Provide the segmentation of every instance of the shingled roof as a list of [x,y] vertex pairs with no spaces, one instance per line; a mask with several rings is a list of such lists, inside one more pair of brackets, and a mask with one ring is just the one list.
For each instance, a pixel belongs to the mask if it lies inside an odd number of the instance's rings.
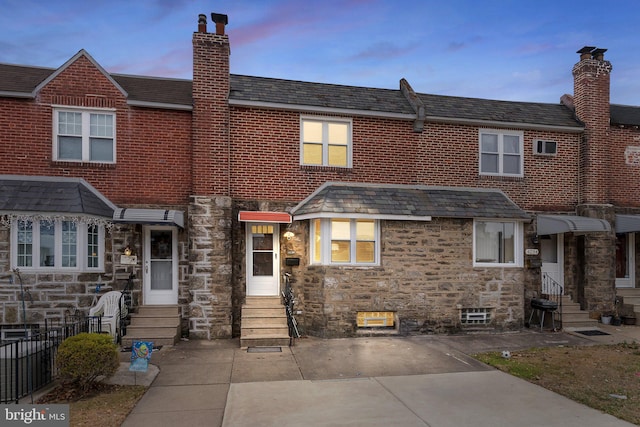
[[[333,110],[356,114],[369,114],[410,119],[416,114],[400,89],[396,90],[318,83],[231,74],[229,103],[239,105],[257,105],[298,110]],[[580,131],[583,125],[575,119],[572,111],[561,104],[535,103],[493,100],[425,94],[417,94],[425,108],[427,121],[455,121],[522,126],[526,125],[560,127]],[[127,92],[130,103],[141,106],[186,109],[192,108],[192,80],[113,74],[109,75]],[[0,96],[30,97],[37,86],[54,73],[57,69],[5,64],[0,64]],[[640,125],[640,107],[611,105],[611,116],[613,124]]]
[[296,206],[291,212],[297,220],[322,217],[346,217],[361,216],[383,219],[408,219],[427,220],[431,217],[466,218],[504,218],[530,221],[530,216],[509,199],[502,191],[493,189],[474,189],[458,187],[444,187],[343,183],[328,182],[322,186],[306,199]]
[[80,214],[112,218],[115,206],[83,179],[73,178],[14,176],[10,175],[0,175],[0,212],[47,213]]

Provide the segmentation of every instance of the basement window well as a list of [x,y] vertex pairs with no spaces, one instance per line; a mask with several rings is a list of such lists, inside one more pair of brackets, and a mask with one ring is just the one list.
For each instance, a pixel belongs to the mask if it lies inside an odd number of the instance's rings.
[[491,320],[491,310],[486,308],[462,308],[461,311],[461,324],[465,325],[482,324],[489,324]]
[[361,328],[364,327],[382,328],[385,327],[395,327],[395,312],[357,312],[357,326]]

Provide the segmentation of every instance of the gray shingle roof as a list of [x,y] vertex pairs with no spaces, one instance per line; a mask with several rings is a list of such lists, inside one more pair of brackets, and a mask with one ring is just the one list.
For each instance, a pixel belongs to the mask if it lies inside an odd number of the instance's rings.
[[74,214],[81,214],[112,218],[115,206],[109,202],[99,193],[82,179],[46,177],[27,177],[0,175],[0,212],[40,212]]
[[301,105],[330,108],[371,111],[413,115],[414,112],[400,90],[381,89],[297,81],[269,78],[232,75],[230,100],[275,103],[290,105]]
[[134,76],[127,75],[111,74],[112,78],[117,81],[128,94],[128,99],[136,101],[155,103],[181,105],[188,106],[192,106],[192,81],[188,80]]
[[575,127],[580,128],[581,124],[576,120],[572,111],[559,103],[555,104],[521,102],[492,100],[434,95],[419,94],[425,106],[427,117],[433,116],[457,119],[479,120],[514,123],[548,125],[552,126]]
[[612,124],[623,125],[640,126],[640,107],[635,106],[631,106],[612,104],[610,107],[610,120]]
[[[406,115],[413,115],[414,111],[399,90],[359,87],[237,75],[231,75],[231,87],[230,100],[235,102],[277,104],[294,108],[301,106]],[[481,99],[425,94],[417,94],[425,105],[427,118],[433,118],[525,124],[581,128],[581,124],[575,119],[571,110],[559,104],[532,103]],[[129,94],[129,100],[143,103],[170,104],[187,107],[192,107],[192,81],[166,78],[112,74],[112,78]],[[4,64],[0,64],[0,93],[26,94],[31,92],[56,69]],[[640,107],[611,105],[612,124],[640,125]]]
[[4,64],[0,64],[0,92],[8,92],[29,93],[33,91],[35,87],[55,71],[55,69],[26,66]]
[[368,215],[380,217],[406,216],[419,217],[483,218],[503,218],[529,220],[530,216],[516,205],[501,190],[446,187],[361,184],[353,183],[327,183],[293,209],[291,213],[297,218],[308,218],[325,214],[329,216]]

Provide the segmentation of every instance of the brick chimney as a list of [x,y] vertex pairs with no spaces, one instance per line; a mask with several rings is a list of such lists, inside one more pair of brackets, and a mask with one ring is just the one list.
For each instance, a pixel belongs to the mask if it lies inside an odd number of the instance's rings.
[[216,25],[216,34],[207,33],[206,15],[200,14],[198,20],[198,31],[193,33],[193,82],[192,95],[193,101],[192,124],[193,151],[192,163],[193,195],[212,195],[229,196],[229,110],[228,97],[230,89],[230,68],[229,63],[230,49],[229,40],[224,30],[228,20],[226,15],[212,14],[212,18]]
[[586,128],[581,150],[582,175],[581,180],[581,204],[604,204],[608,203],[607,177],[610,171],[608,158],[609,144],[610,106],[610,74],[612,70],[611,62],[604,60],[605,49],[601,49],[590,46],[586,46],[576,52],[580,55],[579,62],[575,64],[572,71],[574,79],[574,92],[573,101],[577,118],[583,122]]

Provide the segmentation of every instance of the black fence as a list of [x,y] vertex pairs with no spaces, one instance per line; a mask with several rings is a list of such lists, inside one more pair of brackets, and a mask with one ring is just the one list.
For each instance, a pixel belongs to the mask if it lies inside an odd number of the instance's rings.
[[56,363],[57,348],[67,338],[83,332],[101,332],[101,318],[78,316],[70,316],[62,322],[45,322],[43,327],[34,327],[21,329],[1,330],[4,341],[0,342],[0,403],[18,403],[19,399],[31,395],[36,391],[48,385],[55,379],[57,374]]

